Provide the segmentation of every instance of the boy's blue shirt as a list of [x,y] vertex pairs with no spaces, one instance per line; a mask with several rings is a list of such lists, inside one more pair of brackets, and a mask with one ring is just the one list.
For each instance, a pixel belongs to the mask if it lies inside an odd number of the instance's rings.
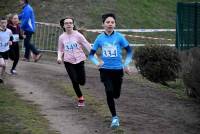
[[[121,69],[125,66],[124,65],[122,62],[122,48],[129,46],[129,43],[122,34],[118,33],[120,32],[112,31],[114,32],[110,35],[105,34],[104,32],[99,35],[98,36],[95,41],[93,46],[92,50],[97,51],[100,47],[101,51],[101,58],[104,63],[101,68],[110,69]],[[94,60],[92,60],[94,58],[89,57],[90,59],[91,60],[96,64]],[[131,54],[129,54],[129,58],[131,61],[131,59],[130,55],[133,55]]]
[[29,4],[26,4],[23,8],[22,12],[19,14],[19,19],[21,20],[21,24],[20,26],[22,30],[31,32],[35,32],[35,17],[34,12],[32,8]]

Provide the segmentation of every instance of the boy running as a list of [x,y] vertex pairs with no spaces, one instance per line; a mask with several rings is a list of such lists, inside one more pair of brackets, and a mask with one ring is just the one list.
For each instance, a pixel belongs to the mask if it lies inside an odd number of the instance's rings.
[[[115,103],[114,99],[118,99],[120,97],[121,87],[123,79],[123,71],[124,71],[129,74],[130,72],[128,66],[129,64],[132,60],[132,56],[133,54],[128,42],[119,32],[114,31],[114,30],[116,23],[116,18],[114,14],[110,13],[106,14],[105,13],[102,17],[103,26],[105,31],[99,35],[98,36],[95,41],[92,50],[90,51],[89,58],[93,63],[99,67],[101,81],[104,85],[107,98],[107,103],[110,111],[112,115],[112,119],[111,126],[113,128],[119,127],[119,118],[116,113],[115,104]],[[96,59],[94,55],[100,47],[101,51],[101,56],[102,62],[100,62]],[[127,55],[124,64],[122,62],[122,48],[126,49]]]
[[6,61],[8,60],[9,46],[12,45],[12,39],[13,41],[12,33],[10,29],[6,28],[7,24],[7,19],[3,17],[1,18],[0,19],[0,83],[3,83],[3,76],[5,72],[6,66]]

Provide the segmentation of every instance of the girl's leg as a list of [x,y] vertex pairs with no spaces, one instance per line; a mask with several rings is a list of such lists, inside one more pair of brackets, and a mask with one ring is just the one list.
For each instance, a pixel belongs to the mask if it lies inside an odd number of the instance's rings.
[[86,80],[85,69],[84,65],[84,61],[80,62],[80,63],[76,65],[77,79],[79,84],[82,85],[84,85]]
[[82,93],[80,89],[78,80],[77,79],[77,73],[75,67],[76,66],[67,62],[64,62],[66,70],[67,71],[72,83],[74,89],[76,94],[78,97],[82,97]]
[[11,52],[13,56],[12,58],[14,62],[13,61],[13,65],[11,69],[11,74],[13,69],[14,71],[18,63],[19,59],[19,46],[17,43],[15,46],[14,45],[12,49],[13,49]]
[[14,57],[15,55],[13,65],[11,70],[15,70],[16,67],[19,61],[19,45],[17,43],[14,48]]

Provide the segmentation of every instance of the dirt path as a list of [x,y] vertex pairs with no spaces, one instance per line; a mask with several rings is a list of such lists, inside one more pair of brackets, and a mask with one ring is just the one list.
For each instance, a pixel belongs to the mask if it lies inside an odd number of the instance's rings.
[[36,104],[40,105],[41,113],[49,120],[51,124],[50,124],[52,128],[58,131],[62,134],[85,134],[102,133],[109,132],[104,125],[97,125],[102,123],[101,121],[95,118],[95,115],[88,115],[83,112],[87,109],[80,109],[76,108],[76,104],[74,99],[66,96],[60,90],[53,86],[52,82],[61,80],[65,80],[70,83],[69,79],[65,77],[66,74],[63,66],[53,65],[47,64],[31,63],[21,62],[18,68],[18,76],[8,76],[9,81],[14,87],[19,94],[23,96],[23,99],[31,101]]
[[[118,112],[121,118],[121,127],[124,131],[121,133],[130,134],[198,134],[200,131],[200,105],[190,101],[177,99],[173,93],[159,90],[155,84],[146,83],[136,79],[131,79],[126,76],[125,75],[121,97],[116,103]],[[66,84],[70,84],[70,81],[63,66],[64,65],[57,65],[54,63],[43,64],[45,63],[20,62],[18,69],[19,76],[8,76],[8,83],[12,83],[17,92],[22,95],[24,99],[31,101],[36,104],[40,105],[41,112],[50,122],[50,126],[62,134],[93,134],[97,133],[102,134],[107,134],[114,133],[109,127],[111,121],[105,121],[105,119],[99,118],[97,114],[87,108],[79,109],[75,107],[75,102],[74,98],[69,97],[56,87],[54,83],[56,81],[61,81],[66,80]],[[96,96],[96,99],[105,103],[105,95],[103,86],[100,82],[99,78],[99,74],[97,70],[91,67],[86,67],[87,75],[87,84],[84,86],[91,95]]]

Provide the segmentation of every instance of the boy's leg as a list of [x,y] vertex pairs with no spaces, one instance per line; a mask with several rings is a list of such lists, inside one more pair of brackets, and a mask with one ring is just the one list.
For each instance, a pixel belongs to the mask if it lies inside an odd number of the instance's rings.
[[112,115],[112,117],[116,116],[116,112],[114,99],[113,94],[113,89],[112,80],[109,73],[104,71],[105,70],[100,69],[100,73],[101,81],[104,83],[106,95],[107,97],[107,103],[110,111]]
[[77,74],[75,69],[75,65],[71,64],[67,62],[64,62],[64,63],[66,70],[67,71],[72,83],[74,89],[76,94],[78,97],[82,97],[82,93],[80,89],[79,83],[77,79]]
[[117,99],[120,97],[121,92],[121,88],[123,80],[123,70],[121,70],[119,71],[114,74],[112,75],[114,75],[113,79],[112,83],[113,81],[113,87],[114,85],[113,92],[113,96],[116,100]]
[[5,70],[5,66],[6,66],[5,62],[3,58],[0,58],[0,78],[2,81]]

